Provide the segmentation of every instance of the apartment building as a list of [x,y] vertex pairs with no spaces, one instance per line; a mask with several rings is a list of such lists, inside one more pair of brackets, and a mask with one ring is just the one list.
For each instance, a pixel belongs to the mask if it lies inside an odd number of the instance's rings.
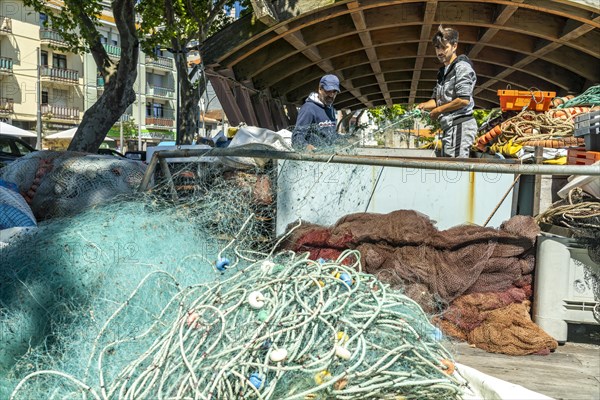
[[[39,109],[43,136],[59,131],[75,127],[80,123],[83,113],[97,101],[104,91],[104,81],[98,71],[91,54],[78,55],[59,48],[64,42],[59,32],[52,30],[51,25],[44,28],[44,22],[49,16],[37,13],[19,1],[0,0],[0,119],[13,125],[27,130],[36,131]],[[165,139],[173,140],[176,122],[176,72],[173,58],[170,53],[157,50],[155,54],[139,54],[138,77],[134,87],[137,94],[136,100],[122,116],[122,120],[132,120],[136,125],[142,147]],[[101,39],[108,55],[117,62],[120,56],[120,39],[108,3],[102,16]],[[108,135],[119,138],[119,129],[116,125]],[[131,141],[130,146],[137,143],[138,139],[136,134],[136,141]]]

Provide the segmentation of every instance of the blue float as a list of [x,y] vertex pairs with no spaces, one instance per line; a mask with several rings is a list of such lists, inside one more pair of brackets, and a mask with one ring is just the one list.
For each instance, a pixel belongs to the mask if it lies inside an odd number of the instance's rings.
[[231,265],[229,259],[225,258],[219,258],[216,263],[216,268],[220,271],[225,271],[227,266]]

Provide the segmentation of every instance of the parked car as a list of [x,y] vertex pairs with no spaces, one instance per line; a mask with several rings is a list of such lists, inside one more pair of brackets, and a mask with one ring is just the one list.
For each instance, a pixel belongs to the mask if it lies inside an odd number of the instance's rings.
[[118,151],[113,149],[107,148],[100,148],[97,153],[103,155],[109,155],[122,158],[127,158],[127,157]]
[[0,167],[1,167],[19,158],[32,152],[36,151],[33,147],[21,139],[15,136],[3,134],[0,134]]

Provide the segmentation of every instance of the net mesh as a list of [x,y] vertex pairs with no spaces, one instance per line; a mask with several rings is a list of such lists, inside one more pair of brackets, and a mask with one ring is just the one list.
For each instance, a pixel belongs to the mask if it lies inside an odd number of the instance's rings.
[[[115,175],[128,185],[124,194],[111,193],[110,202],[95,194],[89,179],[102,180],[105,173],[110,176],[118,162],[111,160],[107,171],[103,163],[81,170],[77,158],[87,156],[46,153],[48,159],[22,159],[23,167],[4,171],[4,177],[18,181],[22,191],[38,184],[33,200],[43,201],[46,194],[60,198],[50,184],[41,192],[45,179],[56,185],[81,185],[90,190],[68,189],[80,194],[45,215],[34,233],[20,236],[0,251],[0,319],[2,330],[0,352],[0,398],[8,398],[16,387],[15,398],[81,398],[83,393],[90,398],[110,393],[110,398],[119,398],[124,392],[136,398],[156,398],[156,393],[197,396],[199,390],[207,398],[234,398],[238,396],[270,398],[325,398],[334,395],[345,399],[393,396],[458,398],[461,386],[451,373],[453,358],[440,344],[441,335],[416,303],[358,268],[359,253],[320,264],[290,252],[278,253],[273,228],[277,193],[272,184],[277,171],[271,163],[242,171],[217,163],[172,164],[172,185],[157,173],[157,182],[148,193],[134,193],[131,187],[141,180],[137,173]],[[263,311],[250,307],[249,294],[259,289],[267,299]],[[265,271],[262,267],[266,258],[281,267]],[[282,349],[288,352],[283,362],[276,362]]]
[[7,181],[17,183],[19,190],[30,206],[37,220],[74,215],[92,206],[105,203],[116,195],[132,193],[139,185],[143,176],[145,168],[142,163],[113,157],[73,152],[39,151],[18,159],[1,170],[1,176]]
[[[557,347],[557,342],[532,323],[528,313],[505,313],[504,325],[493,322],[489,309],[477,307],[465,307],[462,299],[472,293],[507,292],[527,293],[526,297],[519,298],[522,303],[531,296],[532,275],[535,263],[534,250],[539,228],[532,217],[516,216],[503,223],[498,229],[467,225],[454,227],[443,231],[438,230],[429,218],[414,211],[400,210],[387,214],[358,213],[346,216],[330,227],[312,225],[296,229],[284,244],[286,248],[296,251],[308,251],[313,258],[324,254],[336,254],[347,248],[357,249],[363,257],[365,270],[403,290],[429,312],[439,314],[438,320],[446,333],[492,352],[516,354],[547,353]],[[490,340],[484,344],[482,339],[472,332],[477,328],[492,331],[497,330],[495,336],[507,331],[507,326],[519,331],[519,335],[512,335],[515,347],[506,347],[504,342]],[[489,304],[494,304],[494,309],[500,310],[509,305],[500,301],[487,300]],[[455,325],[462,320],[463,324]]]

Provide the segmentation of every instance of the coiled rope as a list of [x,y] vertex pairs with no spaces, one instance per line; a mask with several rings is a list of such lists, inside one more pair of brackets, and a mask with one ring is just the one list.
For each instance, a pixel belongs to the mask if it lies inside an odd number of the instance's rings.
[[560,109],[577,106],[600,106],[600,85],[596,85],[589,88],[584,92],[580,95],[573,98],[556,107]]
[[[177,284],[171,274],[161,271],[150,273],[106,322],[96,340],[91,358],[96,360],[99,377],[97,386],[73,376],[57,371],[37,371],[25,377],[12,392],[11,399],[17,399],[26,386],[39,377],[59,379],[73,385],[74,392],[83,392],[96,399],[227,399],[246,398],[269,399],[362,399],[390,397],[459,399],[462,385],[452,374],[454,366],[451,356],[440,343],[441,331],[429,323],[427,316],[415,302],[360,270],[360,252],[347,250],[335,261],[314,261],[291,252],[282,253],[256,262],[225,280],[212,284],[196,285],[181,289],[156,316],[156,322],[135,338],[123,338],[99,347],[102,337],[122,312],[136,312],[129,306],[150,280],[160,277],[173,284]],[[110,377],[105,371],[120,350],[128,353],[141,343],[147,343],[141,352]]]

